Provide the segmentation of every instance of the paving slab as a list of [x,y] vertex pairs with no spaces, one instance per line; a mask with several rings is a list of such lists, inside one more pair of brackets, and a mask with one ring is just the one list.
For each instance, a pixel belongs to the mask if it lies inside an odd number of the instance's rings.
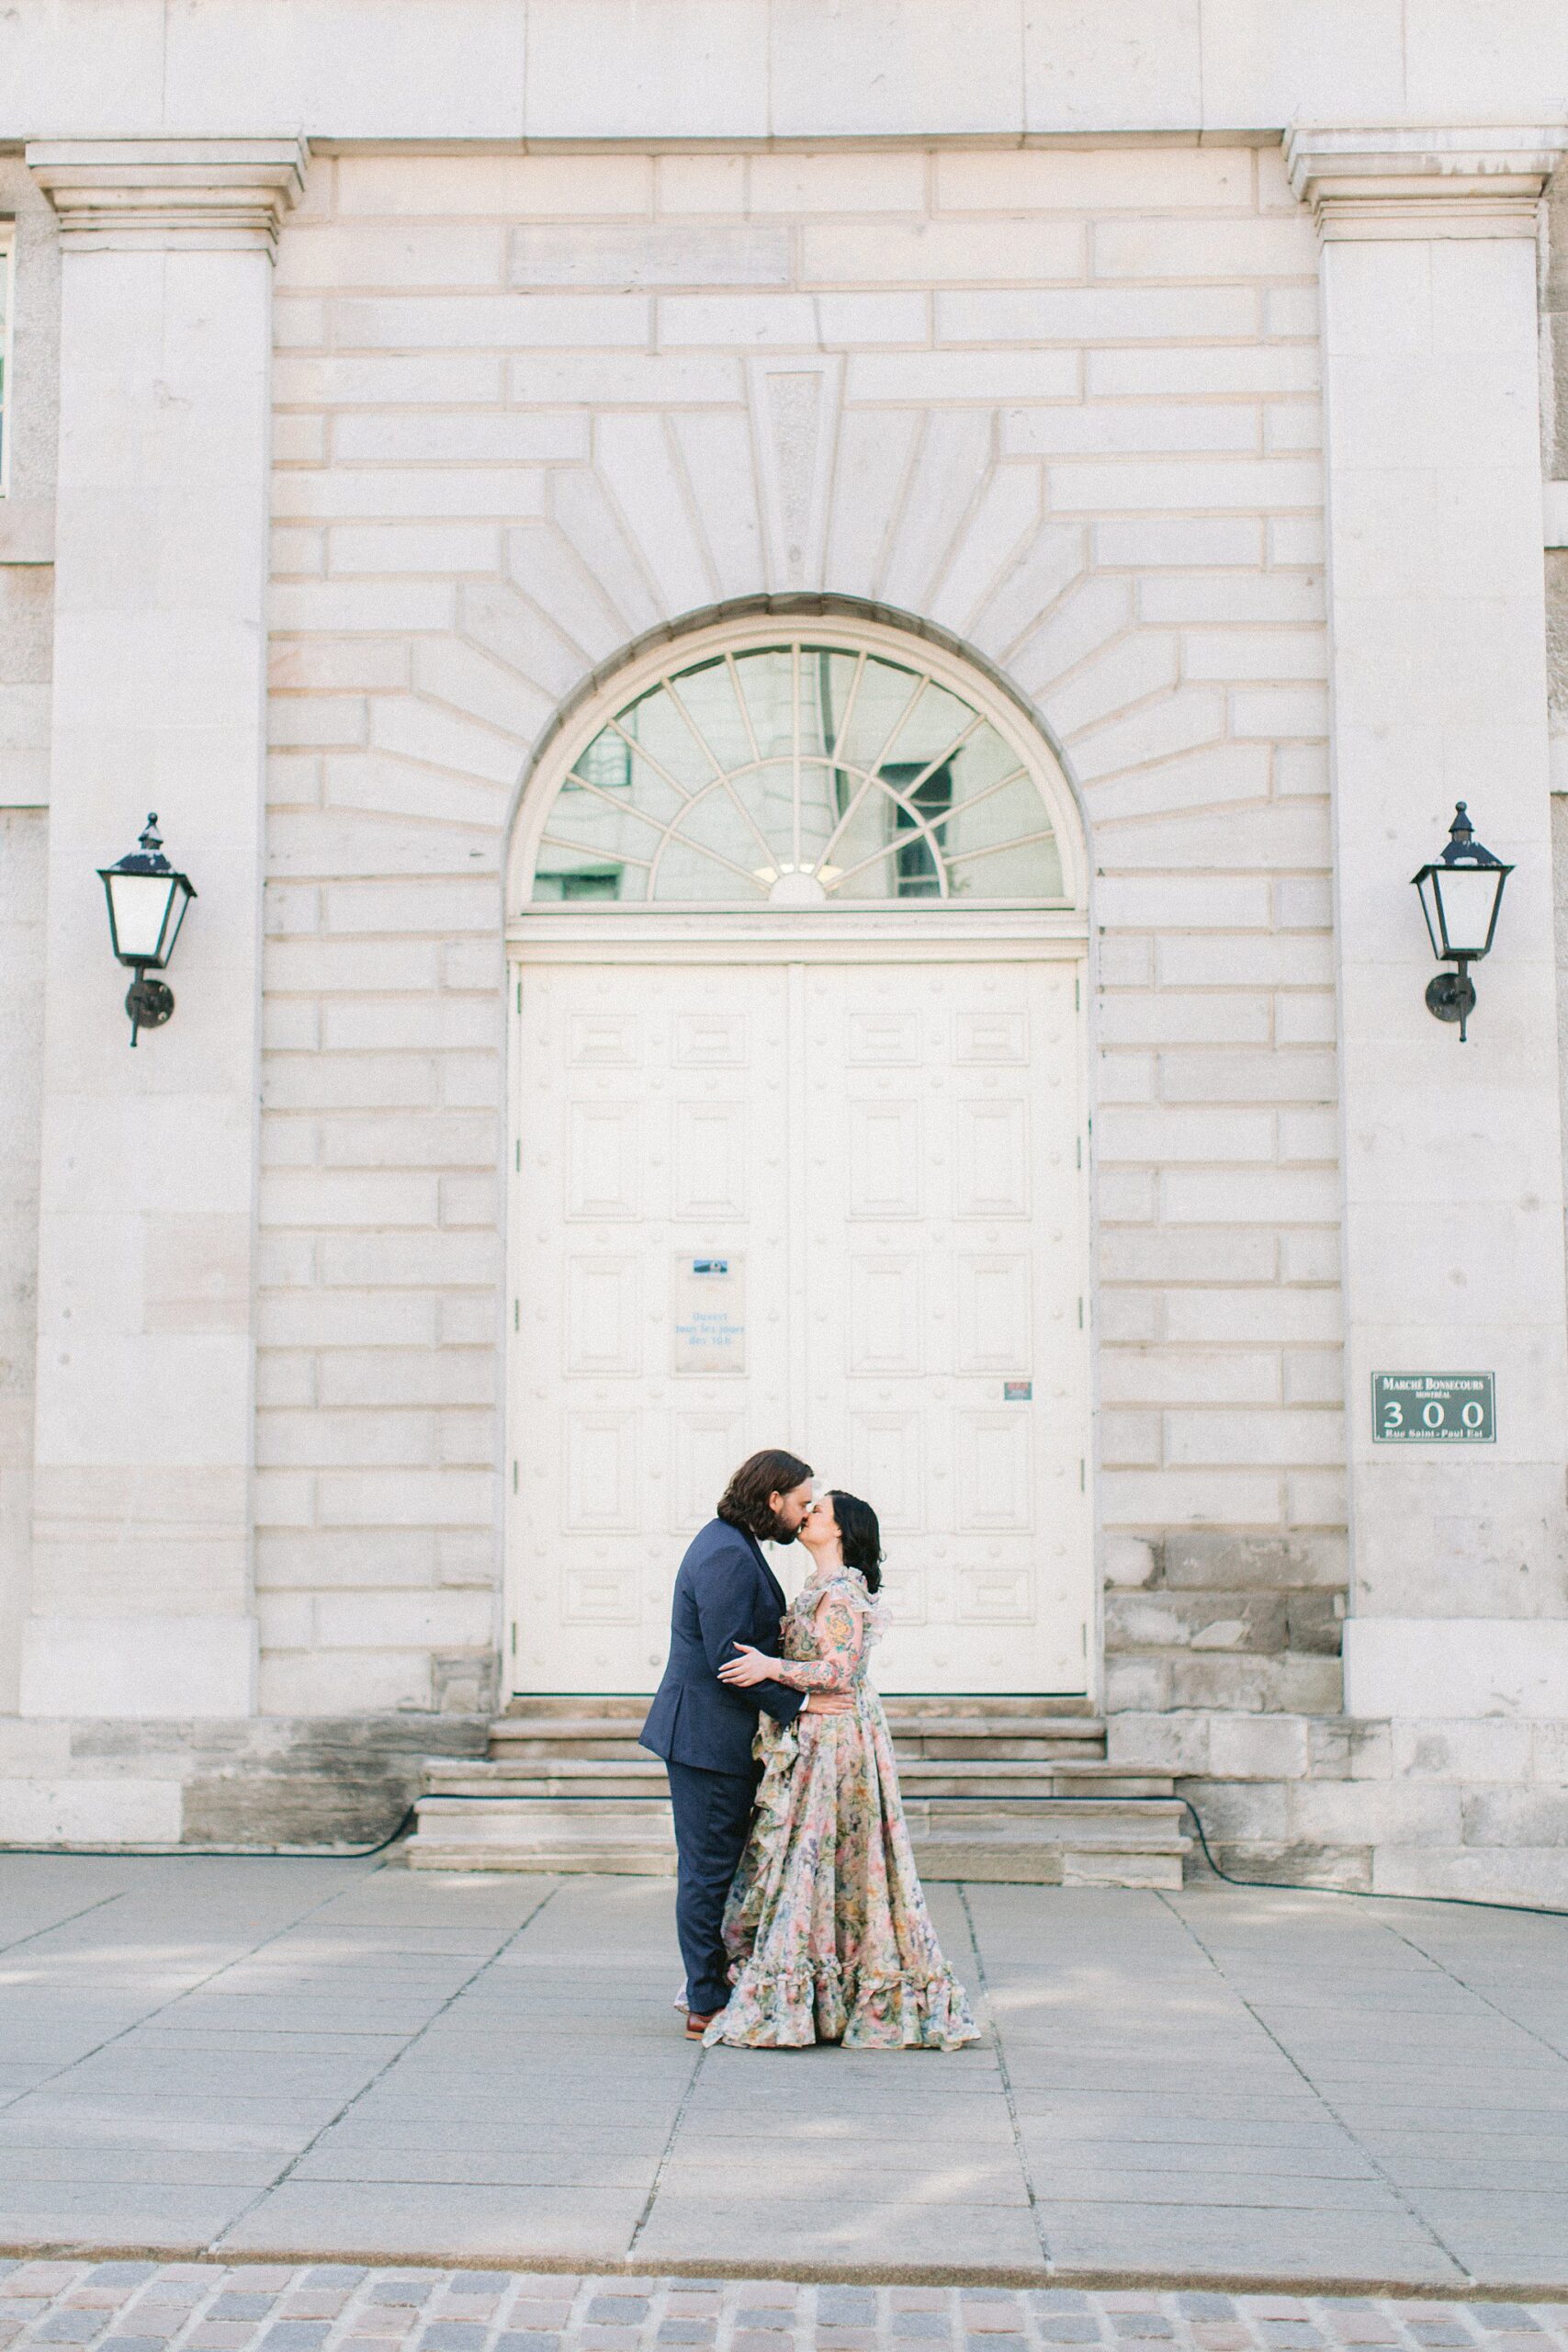
[[322,2146],[306,2153],[291,2170],[290,2180],[411,2186],[495,2186],[524,2188],[592,2188],[638,2190],[645,2198],[651,2190],[660,2162],[659,2151],[626,2154],[600,2149],[576,2154],[557,2144],[535,2154],[472,2144],[462,2150],[433,2150],[421,2145],[378,2152]]
[[[988,2270],[1046,2278],[1034,2216],[1029,2210],[954,2202],[939,2215],[926,2205],[906,2200],[876,2202],[842,2198],[769,2199],[769,2242],[779,2263],[804,2267],[809,2275],[838,2271],[859,2277],[918,2276],[934,2265],[942,2270],[983,2276]],[[733,2270],[756,2258],[756,2199],[729,2199],[660,2194],[636,2243],[637,2258],[678,2269],[703,2269],[714,2264]]]
[[446,2261],[591,2260],[597,2246],[628,2247],[647,2202],[647,2189],[534,2188],[465,2185],[317,2182],[290,2177],[274,2188],[221,2233],[215,2248],[220,2254],[262,2254],[274,2259],[309,2254],[311,2257],[399,2258],[411,2249],[438,2248]]
[[[1089,2342],[1162,2333],[1160,2291],[1350,2285],[1498,2300],[1568,2288],[1568,1920],[1217,1885],[1158,1892],[943,1885],[934,1905],[950,1956],[971,1986],[986,2039],[962,2053],[705,2052],[683,2039],[668,1882],[412,1874],[382,1860],[0,1858],[0,2250],[186,2257],[200,2341],[147,2312],[115,2352],[248,2352],[247,2321],[200,2302],[219,2255],[353,2272],[364,2262],[479,2267],[777,2280],[784,2273],[886,2282],[942,2307],[875,2308],[889,2342]],[[565,2287],[503,2346],[484,2336],[494,2316],[447,2283],[449,2338],[422,2342],[415,2303],[371,2300],[344,2340],[367,2352],[564,2352]],[[943,2279],[1006,2296],[1032,2281],[1043,2296],[1122,2285],[1137,2308],[1009,2303],[966,2318]],[[1234,2341],[1192,2337],[1194,2352],[1312,2352],[1295,2304]],[[720,2320],[659,2297],[730,2292],[694,2285],[654,2292],[661,2345],[713,2343]],[[733,2352],[782,2352],[761,2300],[723,2320]],[[636,2352],[642,2323],[581,2316],[581,2352]],[[799,2308],[791,2323],[849,2352],[874,2352],[863,2325]],[[322,2352],[336,2310],[271,2322],[315,2332],[255,2352]],[[1477,2336],[1417,2338],[1381,2317],[1368,2341],[1438,2352]],[[0,2267],[0,2348],[13,2336],[14,2281],[41,2273]],[[1524,2323],[1499,2332],[1497,2352],[1542,2351]],[[96,2341],[79,2312],[46,2341]],[[1242,2328],[1237,2316],[1192,2314],[1192,2327]],[[319,2279],[298,2291],[354,2297]]]

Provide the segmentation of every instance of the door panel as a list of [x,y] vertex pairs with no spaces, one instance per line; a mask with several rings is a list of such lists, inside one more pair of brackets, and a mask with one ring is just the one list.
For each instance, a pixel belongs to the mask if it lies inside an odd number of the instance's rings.
[[566,964],[524,967],[516,1026],[521,1117],[513,1232],[516,1329],[509,1411],[517,1498],[512,1507],[510,1615],[517,1626],[513,1688],[536,1690],[634,1691],[652,1690],[665,1657],[672,1575],[690,1533],[709,1516],[731,1468],[757,1445],[783,1442],[788,1398],[788,1327],[765,1307],[749,1322],[744,1295],[784,1259],[787,1166],[782,1139],[787,977],[782,969],[602,968]]
[[748,1105],[736,1100],[678,1101],[674,1105],[674,1136],[672,1214],[676,1219],[709,1223],[717,1219],[743,1225],[747,1215]]
[[569,1212],[573,1219],[635,1219],[638,1216],[643,1158],[640,1136],[640,1106],[635,1102],[575,1101],[570,1106],[568,1129]]
[[918,1218],[922,1165],[919,1134],[919,1103],[913,1100],[885,1099],[880,1095],[869,1101],[853,1101],[849,1107],[850,1125],[847,1198],[840,1206],[858,1218]]
[[[877,1680],[887,1690],[1073,1692],[1085,1689],[1091,1532],[1087,1484],[1088,1363],[1079,1309],[1085,1266],[1078,1026],[1071,967],[1023,964],[813,967],[807,981],[814,1115],[837,1147],[806,1158],[807,1229],[821,1244],[808,1275],[807,1453],[822,1476],[863,1493],[882,1516],[887,1540],[886,1596],[895,1624],[877,1657]],[[897,1131],[899,1148],[874,1160],[864,1137]]]
[[[1078,1029],[1070,965],[773,964],[524,967],[517,1022],[516,1097],[523,1119],[514,1195],[515,1341],[509,1410],[516,1489],[508,1543],[517,1689],[614,1692],[651,1690],[665,1656],[671,1584],[682,1551],[739,1461],[760,1444],[787,1443],[878,1508],[888,1546],[886,1591],[894,1624],[876,1659],[885,1690],[1075,1692],[1085,1689],[1091,1529],[1085,1484],[1089,1371],[1080,1316],[1085,1261]],[[774,1555],[787,1588],[799,1579],[803,1554]]]

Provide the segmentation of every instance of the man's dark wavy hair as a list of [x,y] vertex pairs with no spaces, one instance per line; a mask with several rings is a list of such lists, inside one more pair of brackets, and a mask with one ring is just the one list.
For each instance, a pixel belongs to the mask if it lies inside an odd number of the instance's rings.
[[749,1457],[735,1472],[716,1507],[718,1518],[761,1540],[782,1540],[784,1534],[770,1506],[769,1497],[786,1494],[812,1477],[812,1467],[784,1449],[764,1449]]

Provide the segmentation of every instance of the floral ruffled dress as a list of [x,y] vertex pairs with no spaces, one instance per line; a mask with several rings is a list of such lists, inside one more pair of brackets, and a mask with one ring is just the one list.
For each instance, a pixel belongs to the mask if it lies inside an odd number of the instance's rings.
[[881,1615],[860,1574],[844,1567],[806,1584],[783,1619],[780,1680],[794,1688],[850,1690],[853,1713],[802,1715],[787,1728],[762,1715],[755,1747],[764,1768],[752,1829],[727,1905],[724,1927],[733,1986],[728,2005],[708,2029],[704,2041],[756,2047],[802,2047],[827,2041],[850,2047],[956,2049],[979,2038],[964,1990],[944,1962],[927,1910],[904,1817],[889,1731],[880,1699],[866,1679],[867,1653],[881,1629]]

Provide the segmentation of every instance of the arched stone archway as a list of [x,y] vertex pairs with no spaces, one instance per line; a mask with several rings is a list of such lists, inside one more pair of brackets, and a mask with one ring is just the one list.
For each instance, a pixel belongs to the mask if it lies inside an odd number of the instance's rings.
[[671,1562],[744,1453],[767,1442],[795,1445],[829,1480],[867,1494],[884,1518],[890,1555],[886,1688],[945,1691],[1089,1691],[1093,1598],[1089,1415],[1083,843],[1057,755],[1012,699],[946,644],[863,615],[755,609],[644,644],[557,728],[524,793],[508,863],[512,1102],[507,1654],[516,1690],[632,1691],[651,1687],[662,1657]]

